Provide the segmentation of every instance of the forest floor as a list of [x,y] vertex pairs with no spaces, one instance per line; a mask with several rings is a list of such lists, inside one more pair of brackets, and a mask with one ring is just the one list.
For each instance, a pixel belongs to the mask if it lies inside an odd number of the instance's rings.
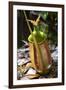
[[[53,60],[52,59],[52,63],[51,68],[47,74],[42,75],[38,74],[34,68],[30,67],[31,63],[29,53],[29,47],[28,43],[26,44],[22,47],[17,50],[17,79],[20,80],[32,79],[36,79],[47,78],[57,78],[58,74],[57,76],[58,72],[58,48],[56,48],[58,47],[54,48],[54,50],[55,51],[51,52],[51,56]],[[25,67],[29,66],[28,67],[28,68]]]

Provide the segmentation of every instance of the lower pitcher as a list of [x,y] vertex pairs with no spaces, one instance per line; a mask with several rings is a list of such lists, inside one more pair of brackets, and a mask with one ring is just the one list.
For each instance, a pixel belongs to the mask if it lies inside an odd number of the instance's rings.
[[29,42],[29,47],[30,51],[29,55],[30,53],[30,59],[34,69],[40,74],[47,74],[49,71],[51,67],[52,63],[51,53],[50,52],[47,41],[43,41],[43,42],[37,45],[39,46],[42,56],[43,57],[39,59],[39,57],[36,49],[34,43]]

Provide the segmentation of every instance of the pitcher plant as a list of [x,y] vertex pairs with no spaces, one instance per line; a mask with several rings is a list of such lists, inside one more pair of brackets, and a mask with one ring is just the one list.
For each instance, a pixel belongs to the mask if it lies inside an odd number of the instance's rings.
[[[24,13],[28,27],[31,34],[30,34],[28,38],[29,44],[29,48],[30,52],[29,53],[31,62],[34,69],[40,74],[47,74],[51,68],[52,62],[51,54],[48,46],[47,36],[45,32],[43,31],[41,27],[40,14],[39,14],[37,19],[35,20],[31,20],[27,19],[27,16],[25,10]],[[29,23],[30,21],[33,25],[33,31],[31,28]]]

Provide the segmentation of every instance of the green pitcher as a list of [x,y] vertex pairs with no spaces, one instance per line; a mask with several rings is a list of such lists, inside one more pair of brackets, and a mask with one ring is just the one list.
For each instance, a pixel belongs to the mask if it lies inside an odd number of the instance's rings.
[[[29,47],[30,51],[29,53],[31,62],[32,62],[33,67],[38,73],[43,74],[47,74],[48,73],[50,69],[52,64],[52,60],[50,52],[48,45],[47,38],[46,40],[47,37],[45,33],[41,30],[41,26],[40,25],[38,26],[34,26],[33,35],[33,36],[32,36],[32,34],[29,35],[28,39],[29,43]],[[38,44],[38,46],[40,51],[41,57],[39,57],[39,55],[34,44],[33,37],[34,35],[34,38],[35,37]]]

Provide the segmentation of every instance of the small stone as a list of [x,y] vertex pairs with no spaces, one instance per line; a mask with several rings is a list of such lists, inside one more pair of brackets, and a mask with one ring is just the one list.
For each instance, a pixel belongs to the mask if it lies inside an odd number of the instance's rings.
[[31,74],[34,75],[36,74],[36,70],[35,70],[31,68],[30,68],[26,74],[27,75]]

